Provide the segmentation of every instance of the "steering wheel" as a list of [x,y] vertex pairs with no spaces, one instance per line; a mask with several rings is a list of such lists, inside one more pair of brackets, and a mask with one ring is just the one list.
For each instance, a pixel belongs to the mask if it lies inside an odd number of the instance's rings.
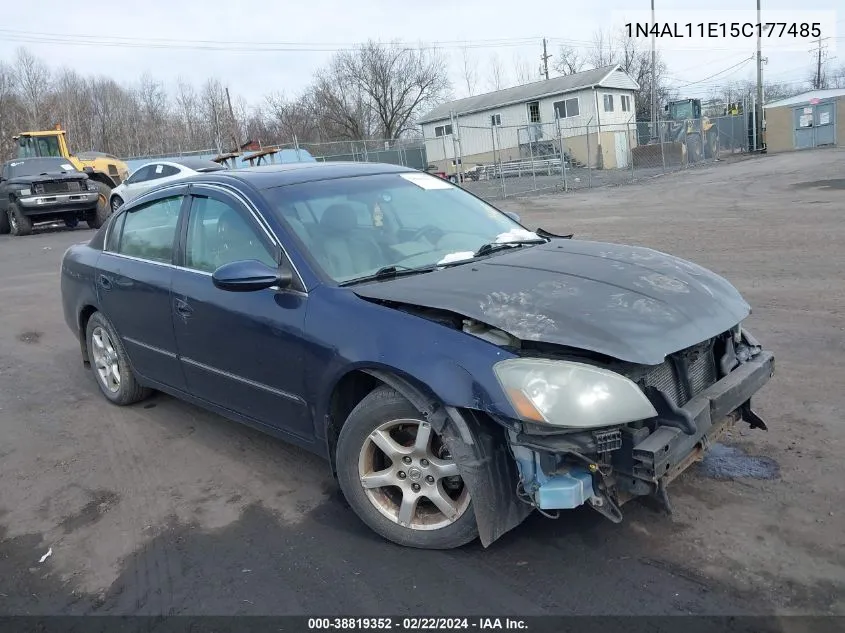
[[416,241],[421,238],[428,236],[428,241],[434,245],[446,233],[442,229],[436,226],[428,224],[421,227],[411,236],[410,241]]

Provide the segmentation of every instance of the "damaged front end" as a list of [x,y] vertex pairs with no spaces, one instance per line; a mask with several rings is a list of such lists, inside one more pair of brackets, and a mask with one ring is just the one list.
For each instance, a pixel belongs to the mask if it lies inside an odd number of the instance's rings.
[[764,422],[751,410],[751,398],[774,374],[774,357],[738,326],[721,335],[671,355],[658,367],[616,363],[604,366],[547,353],[541,359],[522,349],[519,360],[505,361],[510,367],[496,373],[523,423],[516,429],[507,429],[508,444],[519,471],[518,496],[545,514],[586,504],[616,523],[622,520],[621,506],[632,498],[651,496],[671,512],[665,486],[703,455],[734,424],[742,419],[753,428],[767,429]]

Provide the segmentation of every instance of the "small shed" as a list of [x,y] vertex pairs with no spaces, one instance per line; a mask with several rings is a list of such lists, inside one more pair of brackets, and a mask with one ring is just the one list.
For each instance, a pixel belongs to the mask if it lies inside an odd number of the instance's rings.
[[815,90],[765,104],[765,140],[768,153],[790,150],[829,146],[845,147],[845,130],[842,125],[845,121],[845,88],[835,89]]

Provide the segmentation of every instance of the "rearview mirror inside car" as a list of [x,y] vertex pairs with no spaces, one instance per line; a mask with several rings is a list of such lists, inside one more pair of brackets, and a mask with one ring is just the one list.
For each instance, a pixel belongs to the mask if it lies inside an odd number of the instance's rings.
[[286,266],[274,268],[256,260],[242,260],[223,265],[212,273],[212,280],[215,286],[220,289],[235,292],[247,292],[261,290],[277,286],[281,288],[288,287],[292,282],[292,273]]

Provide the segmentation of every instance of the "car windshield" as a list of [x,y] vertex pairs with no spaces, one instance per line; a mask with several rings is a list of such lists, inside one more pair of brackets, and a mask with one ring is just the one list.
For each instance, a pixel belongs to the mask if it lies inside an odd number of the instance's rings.
[[79,171],[64,158],[37,158],[23,160],[13,161],[9,164],[10,170],[10,177],[31,176],[35,175]]
[[440,178],[420,172],[402,172],[331,179],[272,188],[262,192],[281,221],[290,228],[323,271],[336,282],[342,283],[364,278],[384,269],[395,267],[397,271],[423,269],[470,260],[483,245],[543,241],[507,215],[456,186]]

